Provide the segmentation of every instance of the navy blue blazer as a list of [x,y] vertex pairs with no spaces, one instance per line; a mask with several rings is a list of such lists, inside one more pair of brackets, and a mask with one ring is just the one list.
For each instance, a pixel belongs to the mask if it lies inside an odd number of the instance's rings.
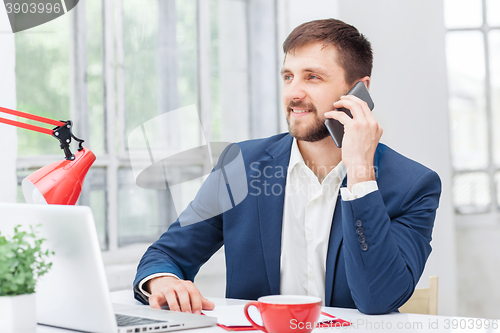
[[[378,190],[354,201],[343,201],[339,193],[332,222],[326,266],[325,306],[356,308],[366,314],[379,314],[395,311],[410,298],[421,275],[431,250],[430,241],[441,190],[441,181],[435,172],[399,154],[383,144],[379,144],[374,157]],[[147,299],[138,290],[138,284],[144,278],[152,274],[163,272],[173,273],[182,279],[193,280],[199,269],[221,246],[225,246],[227,276],[226,287],[226,298],[252,299],[280,293],[280,262],[284,191],[293,138],[286,133],[263,139],[245,141],[237,144],[241,150],[247,176],[249,193],[243,201],[235,207],[219,215],[194,224],[181,227],[178,220],[153,244],[149,247],[139,263],[134,285],[135,298],[147,305]]]

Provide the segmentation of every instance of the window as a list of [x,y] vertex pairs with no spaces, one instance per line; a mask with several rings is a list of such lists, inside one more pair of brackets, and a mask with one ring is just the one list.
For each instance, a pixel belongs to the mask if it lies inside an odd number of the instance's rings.
[[451,139],[451,156],[454,173],[453,180],[453,196],[455,211],[460,214],[476,214],[480,213],[497,214],[500,207],[500,132],[494,129],[500,128],[500,22],[496,14],[500,9],[500,0],[445,0],[446,48],[449,97],[448,101]]
[[[79,4],[70,13],[41,26],[16,34],[16,73],[19,110],[55,119],[73,120],[75,127],[74,134],[85,140],[84,145],[96,153],[97,159],[87,176],[79,203],[92,207],[105,264],[136,263],[148,245],[159,237],[177,217],[169,191],[162,189],[144,189],[136,185],[130,162],[128,136],[139,126],[163,113],[190,105],[196,105],[203,128],[203,135],[207,142],[234,142],[278,133],[280,125],[278,89],[279,79],[275,27],[276,10],[274,1],[251,6],[244,0],[163,0],[159,1],[123,0],[110,1],[88,0]],[[19,129],[18,184],[27,175],[38,168],[63,158],[56,139]],[[213,168],[205,156],[193,153],[171,162],[170,171],[182,178],[194,179],[208,173]],[[165,139],[173,138],[176,134],[193,131],[190,124],[180,123],[163,129]],[[189,134],[189,139],[202,144],[202,136]],[[251,102],[251,96],[260,96],[262,103]],[[266,81],[256,74],[263,67]],[[17,201],[24,201],[20,190]],[[260,28],[248,30],[252,25]]]

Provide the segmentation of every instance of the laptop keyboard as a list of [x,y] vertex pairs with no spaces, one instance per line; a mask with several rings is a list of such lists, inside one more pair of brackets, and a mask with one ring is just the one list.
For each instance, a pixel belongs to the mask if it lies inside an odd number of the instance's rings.
[[117,324],[119,327],[130,326],[134,326],[148,324],[160,323],[164,323],[166,321],[162,321],[151,319],[138,317],[115,314],[116,318]]

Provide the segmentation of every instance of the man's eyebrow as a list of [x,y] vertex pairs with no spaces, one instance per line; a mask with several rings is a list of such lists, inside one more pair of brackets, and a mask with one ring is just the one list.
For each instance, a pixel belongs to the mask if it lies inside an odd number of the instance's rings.
[[317,73],[323,76],[330,76],[330,75],[327,71],[320,67],[314,67],[312,68],[307,68],[302,71],[306,72],[310,72]]
[[280,72],[281,76],[282,75],[286,73],[290,73],[292,71],[288,70],[290,69],[282,68]]
[[[306,68],[302,70],[302,72],[313,73],[317,73],[323,76],[330,76],[330,74],[322,68],[320,67],[312,67],[310,68]],[[286,68],[282,68],[281,71],[281,75],[283,75],[286,73],[291,73],[291,70],[290,70]]]

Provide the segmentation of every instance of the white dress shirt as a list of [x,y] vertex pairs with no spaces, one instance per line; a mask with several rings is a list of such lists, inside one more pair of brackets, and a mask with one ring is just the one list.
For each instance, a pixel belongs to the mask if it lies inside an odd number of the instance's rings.
[[[321,184],[315,174],[305,164],[294,137],[293,141],[286,183],[283,217],[280,280],[280,294],[311,295],[320,297],[324,305],[325,297],[325,284],[326,262],[331,225],[340,187],[346,174],[346,170],[342,161],[327,175]],[[346,188],[340,188],[341,195],[343,200],[353,200],[361,197],[378,189],[376,181],[369,181],[352,185],[352,193]],[[139,285],[139,289],[145,296],[149,297],[150,293],[143,289],[144,284],[155,277],[166,276],[179,277],[170,273],[157,273],[144,278]]]
[[[283,217],[280,278],[280,293],[292,295],[307,295],[320,297],[325,303],[325,279],[327,254],[333,215],[337,201],[339,190],[346,175],[346,169],[342,161],[320,182],[312,170],[305,164],[295,139],[294,138],[292,146],[286,184]],[[377,189],[376,181],[354,184],[352,193],[346,188],[342,188],[342,200],[351,200],[361,197]]]

